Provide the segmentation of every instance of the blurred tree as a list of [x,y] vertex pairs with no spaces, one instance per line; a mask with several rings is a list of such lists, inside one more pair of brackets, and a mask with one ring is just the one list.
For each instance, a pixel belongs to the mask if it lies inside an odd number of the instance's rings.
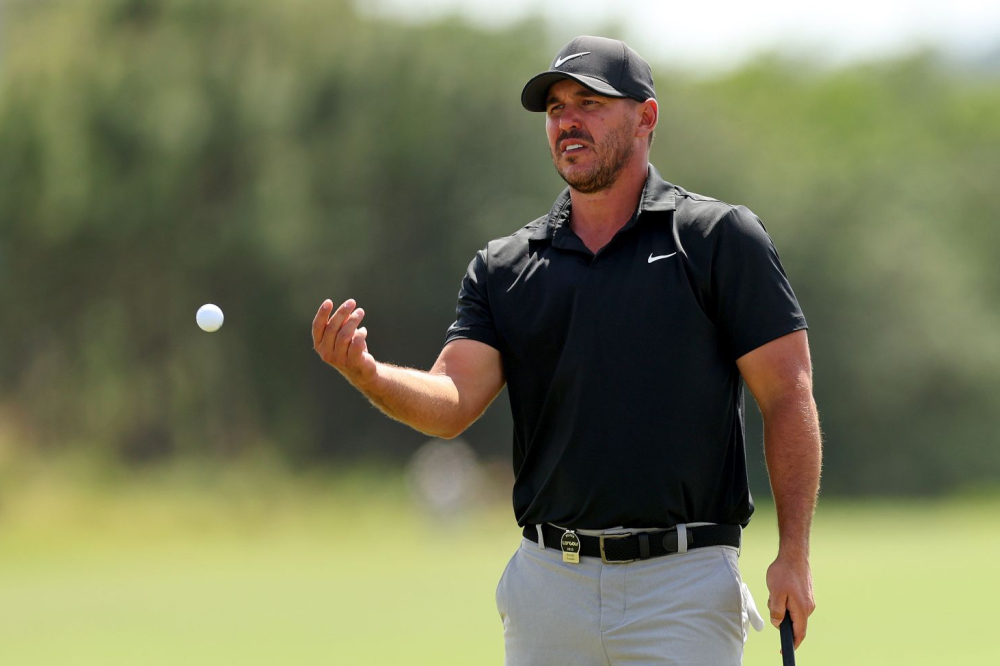
[[[152,461],[178,455],[232,456],[260,446],[276,446],[295,464],[363,456],[401,457],[425,438],[383,418],[314,357],[307,328],[322,298],[357,297],[368,312],[369,344],[380,359],[426,367],[436,355],[453,312],[459,281],[475,249],[545,213],[562,184],[551,170],[539,116],[523,112],[517,100],[523,82],[551,57],[554,47],[537,21],[490,32],[453,20],[418,26],[359,14],[348,1],[96,0],[7,4],[0,62],[0,213],[0,399],[22,445],[47,450],[83,448],[110,461]],[[992,192],[1000,160],[1000,87],[993,77],[950,70],[931,52],[833,71],[769,55],[713,80],[657,70],[662,112],[653,158],[666,177],[689,189],[753,207],[773,234],[811,324],[818,397],[828,439],[826,489],[831,492],[940,492],[975,483],[996,483],[1000,469],[1000,350],[994,341],[998,323],[998,203]],[[511,435],[506,405],[498,403],[468,435],[479,450],[506,456]],[[226,311],[227,325],[211,336],[196,330],[193,312],[206,301]]]
[[999,203],[986,193],[1000,166],[1000,88],[996,79],[973,78],[944,68],[934,54],[920,53],[904,59],[825,72],[769,56],[731,75],[707,83],[682,81],[675,94],[667,93],[664,117],[681,119],[667,140],[657,146],[682,182],[710,182],[713,195],[747,203],[766,221],[810,320],[818,399],[827,439],[825,486],[828,491],[934,493],[970,484],[996,484],[1000,470],[1000,356],[993,338],[1000,315],[996,263],[987,256],[997,246]]

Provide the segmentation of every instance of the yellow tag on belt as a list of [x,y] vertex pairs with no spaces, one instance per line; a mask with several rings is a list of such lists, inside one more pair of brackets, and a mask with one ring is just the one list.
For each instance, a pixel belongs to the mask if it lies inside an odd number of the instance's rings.
[[560,540],[560,547],[562,551],[562,558],[564,562],[571,563],[579,563],[580,559],[581,541],[574,531],[566,531],[562,536]]

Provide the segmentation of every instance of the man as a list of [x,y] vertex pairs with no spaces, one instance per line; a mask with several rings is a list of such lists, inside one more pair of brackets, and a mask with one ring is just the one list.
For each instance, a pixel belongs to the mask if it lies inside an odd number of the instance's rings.
[[687,664],[740,664],[748,624],[762,625],[736,566],[741,533],[753,510],[747,483],[743,433],[743,381],[757,400],[765,423],[765,453],[777,509],[780,538],[778,556],[767,572],[770,617],[776,626],[789,609],[799,646],[814,608],[807,544],[820,477],[820,438],[804,318],[763,225],[749,210],[693,194],[662,180],[647,158],[659,112],[649,65],[621,41],[580,36],[558,52],[551,69],[531,79],[522,91],[522,106],[542,113],[554,165],[568,185],[549,213],[509,236],[491,242],[473,259],[460,291],[457,318],[430,372],[378,363],[367,350],[362,310],[350,299],[335,310],[330,299],[323,302],[312,325],[315,350],[386,414],[431,435],[453,438],[474,421],[507,383],[514,420],[514,510],[525,537],[498,584],[497,603],[503,622],[508,665]]

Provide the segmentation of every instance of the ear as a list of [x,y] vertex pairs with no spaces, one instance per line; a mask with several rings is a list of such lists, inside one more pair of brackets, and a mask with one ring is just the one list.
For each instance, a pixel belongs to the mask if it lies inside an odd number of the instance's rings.
[[650,98],[639,104],[639,123],[636,130],[636,137],[645,139],[653,132],[658,122],[658,106],[657,102],[654,98]]

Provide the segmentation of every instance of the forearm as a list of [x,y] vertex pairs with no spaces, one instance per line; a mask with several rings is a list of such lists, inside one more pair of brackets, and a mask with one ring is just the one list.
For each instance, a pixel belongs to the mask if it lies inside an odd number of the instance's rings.
[[810,531],[818,493],[821,462],[821,438],[817,410],[812,395],[812,373],[805,331],[797,331],[772,341],[738,359],[737,363],[761,410],[764,422],[765,455],[777,513],[779,533],[779,553],[767,570],[768,606],[772,623],[777,627],[789,611],[792,617],[796,647],[804,640],[809,618],[815,608],[811,574],[808,560]]
[[461,423],[459,393],[452,379],[446,375],[431,373],[411,368],[406,368],[379,362],[373,380],[357,387],[375,406],[388,416],[428,435],[448,438],[453,437],[463,430],[466,424]]
[[468,339],[459,339],[446,344],[431,370],[427,372],[378,362],[367,349],[367,329],[358,326],[365,314],[353,299],[348,299],[334,312],[332,300],[325,299],[313,320],[312,333],[314,348],[323,361],[335,368],[385,414],[427,434],[448,438],[458,435],[482,413],[503,387],[504,380],[500,355],[496,349],[486,344]]
[[818,494],[821,468],[821,437],[817,410],[810,389],[800,390],[772,407],[764,415],[765,455],[778,519],[779,537],[779,557],[808,558],[810,530]]

